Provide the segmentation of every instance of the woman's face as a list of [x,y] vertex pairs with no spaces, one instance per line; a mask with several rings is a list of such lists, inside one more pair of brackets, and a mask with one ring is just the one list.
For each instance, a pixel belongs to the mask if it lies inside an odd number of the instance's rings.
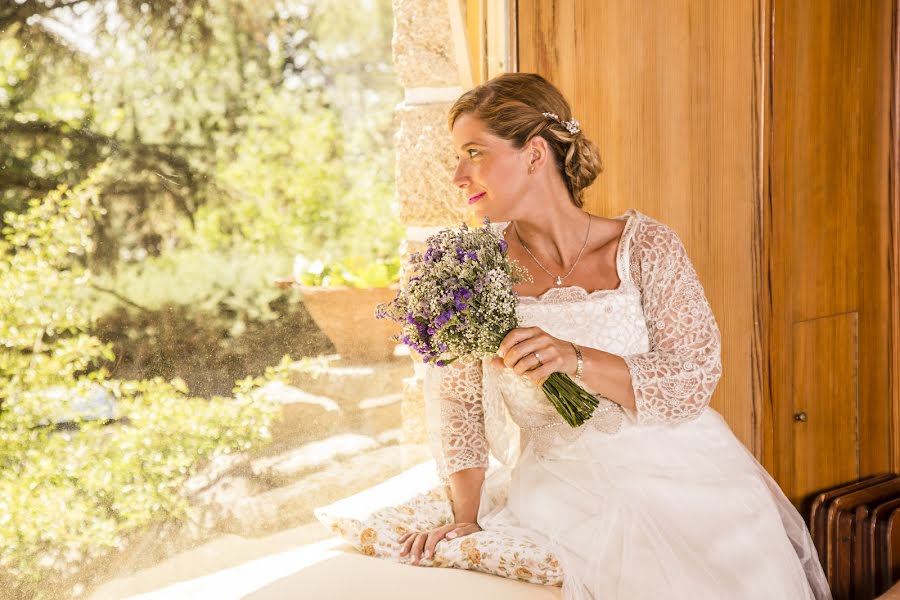
[[491,134],[481,120],[469,114],[462,114],[455,122],[452,131],[453,144],[457,154],[458,163],[452,183],[464,190],[466,200],[479,218],[488,217],[493,223],[515,219],[516,207],[523,195],[528,173],[527,153],[522,149],[516,149],[511,142]]

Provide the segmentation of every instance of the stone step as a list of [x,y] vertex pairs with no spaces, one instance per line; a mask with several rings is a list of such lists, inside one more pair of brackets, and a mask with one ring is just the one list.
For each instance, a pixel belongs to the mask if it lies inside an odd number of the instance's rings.
[[267,455],[280,453],[313,441],[321,440],[340,433],[376,436],[385,431],[401,427],[402,417],[403,391],[398,391],[380,395],[365,394],[340,403],[329,397],[310,392],[295,386],[276,381],[268,384],[257,390],[256,394],[280,404],[282,408],[280,417],[272,425],[272,442],[261,451]]
[[260,451],[267,455],[276,454],[312,441],[319,440],[349,429],[348,415],[335,401],[327,397],[308,392],[297,387],[278,381],[273,381],[255,391],[255,395],[277,403],[281,406],[281,415],[272,423],[272,441]]
[[326,439],[306,444],[288,452],[274,456],[262,457],[252,461],[250,467],[254,476],[260,478],[272,487],[284,486],[306,475],[323,469],[340,459],[350,457],[378,447],[380,443],[372,437],[354,434],[339,434]]
[[352,417],[355,421],[355,430],[366,435],[376,436],[386,431],[400,428],[402,424],[402,417],[401,410],[403,398],[402,391],[381,396],[363,398],[357,403],[355,412]]
[[343,408],[348,405],[354,405],[362,399],[380,397],[402,392],[405,379],[413,376],[414,368],[411,360],[403,357],[394,360],[374,363],[360,364],[351,363],[338,358],[324,357],[317,362],[299,361],[290,369],[289,380],[290,384],[309,393],[330,398]]
[[379,427],[377,432],[369,436],[356,433],[343,433],[332,436],[277,453],[263,453],[249,461],[246,466],[241,465],[241,471],[260,480],[264,486],[277,487],[285,485],[307,475],[321,470],[342,459],[384,446],[401,444],[403,440],[403,433],[398,418],[392,427]]
[[305,476],[292,483],[253,495],[237,497],[233,503],[218,507],[219,519],[216,529],[221,533],[232,533],[257,536],[291,527],[308,522],[313,518],[313,509],[359,492],[398,474],[406,469],[431,459],[431,455],[426,446],[405,444],[380,447],[334,462],[325,468]]

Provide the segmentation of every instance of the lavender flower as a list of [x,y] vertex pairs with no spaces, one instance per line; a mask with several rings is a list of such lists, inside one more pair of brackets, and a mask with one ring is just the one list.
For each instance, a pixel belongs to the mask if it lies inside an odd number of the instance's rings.
[[402,333],[396,338],[421,354],[427,363],[448,364],[461,358],[479,358],[495,352],[506,333],[517,325],[516,314],[517,298],[512,289],[513,284],[527,279],[527,271],[505,258],[506,242],[486,223],[476,230],[463,225],[458,229],[445,229],[428,238],[424,254],[415,253],[409,260],[414,273],[393,302],[380,306],[375,313],[381,318],[390,318],[402,324]]

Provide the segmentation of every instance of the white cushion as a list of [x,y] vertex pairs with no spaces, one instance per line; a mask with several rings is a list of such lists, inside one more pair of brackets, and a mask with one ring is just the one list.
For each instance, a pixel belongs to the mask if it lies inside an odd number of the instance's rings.
[[[447,489],[438,479],[434,462],[430,461],[407,471],[379,485],[315,511],[316,517],[333,532],[339,535],[363,555],[387,559],[383,562],[410,563],[410,556],[401,557],[398,538],[409,530],[424,530],[452,522],[453,516]],[[421,558],[420,565],[470,570],[546,586],[561,586],[562,572],[558,559],[550,551],[531,540],[507,531],[486,529],[457,539],[439,541],[432,559]]]

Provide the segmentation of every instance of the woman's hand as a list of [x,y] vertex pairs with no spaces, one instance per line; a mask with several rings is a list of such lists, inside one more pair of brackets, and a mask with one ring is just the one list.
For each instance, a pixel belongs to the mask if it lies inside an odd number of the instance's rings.
[[498,368],[510,368],[516,373],[529,379],[538,387],[552,374],[556,372],[574,374],[577,366],[577,358],[571,343],[554,337],[538,327],[526,327],[511,330],[504,338],[491,364]]
[[412,558],[411,564],[418,565],[420,559],[423,555],[426,559],[433,557],[436,544],[443,539],[452,539],[480,531],[481,527],[476,523],[453,523],[422,532],[411,531],[401,536],[398,541],[402,546],[400,557],[411,554]]

